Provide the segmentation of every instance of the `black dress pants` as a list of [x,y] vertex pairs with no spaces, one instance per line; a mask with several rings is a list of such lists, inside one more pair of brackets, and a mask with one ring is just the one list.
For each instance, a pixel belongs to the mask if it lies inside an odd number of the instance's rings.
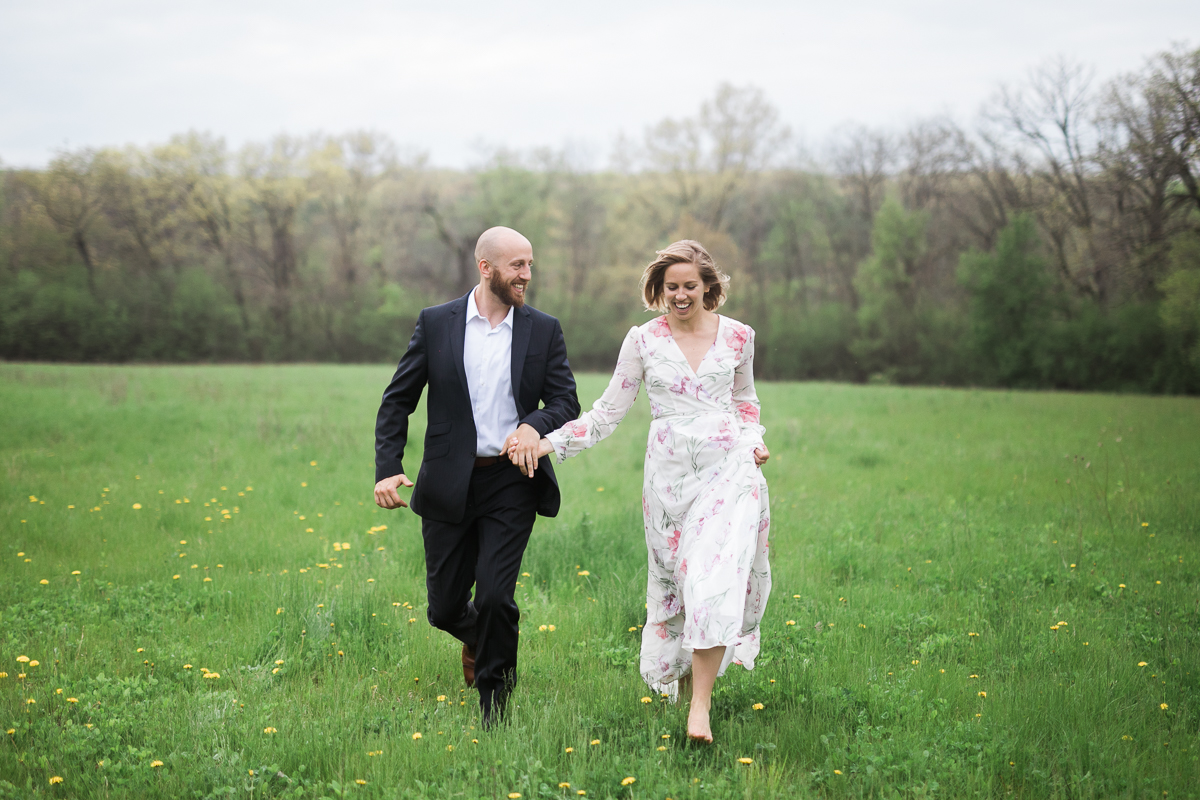
[[[472,647],[475,652],[475,677],[485,724],[494,722],[503,714],[507,696],[516,680],[519,611],[514,595],[522,559],[533,527],[543,476],[526,477],[505,457],[495,464],[473,469],[464,518],[459,524],[423,519],[422,526],[427,570],[428,622]],[[470,597],[472,584],[475,588],[474,601]]]

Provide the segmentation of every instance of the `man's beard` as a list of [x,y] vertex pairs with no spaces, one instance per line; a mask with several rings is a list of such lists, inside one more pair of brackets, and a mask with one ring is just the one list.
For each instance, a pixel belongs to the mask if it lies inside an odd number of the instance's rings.
[[503,280],[497,272],[493,272],[489,280],[489,287],[491,291],[500,301],[506,305],[519,308],[524,305],[524,294],[519,294],[515,292],[511,283]]

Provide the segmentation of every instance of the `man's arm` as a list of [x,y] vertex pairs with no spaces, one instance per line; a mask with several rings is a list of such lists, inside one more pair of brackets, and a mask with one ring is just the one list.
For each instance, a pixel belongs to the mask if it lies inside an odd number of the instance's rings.
[[536,470],[542,437],[569,421],[578,417],[580,409],[575,382],[568,363],[564,337],[559,322],[555,320],[547,352],[547,364],[540,398],[544,407],[535,410],[523,419],[514,433],[506,441],[506,454],[520,469],[522,474],[532,478]]
[[534,410],[521,420],[521,424],[528,424],[542,437],[579,416],[580,408],[575,381],[568,361],[564,335],[556,318],[547,351],[547,364],[541,394],[542,408]]
[[[398,364],[397,370],[383,395],[376,422],[376,501],[388,508],[408,505],[395,493],[395,488],[402,483],[407,486],[413,485],[404,475],[402,460],[407,441],[409,417],[417,407],[428,377],[428,366],[426,354],[424,315],[422,310],[406,352]],[[393,505],[382,503],[379,496],[380,484],[386,481],[391,485],[383,490],[395,496]]]

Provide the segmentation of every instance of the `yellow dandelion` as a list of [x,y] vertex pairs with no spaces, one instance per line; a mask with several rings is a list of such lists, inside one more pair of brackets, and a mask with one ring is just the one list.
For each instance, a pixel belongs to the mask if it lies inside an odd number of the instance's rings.
[[522,797],[521,793],[515,792],[511,792],[506,796],[511,800],[518,800]]
[[150,765],[151,768],[155,768],[163,766],[163,762],[160,760],[153,760]]
[[40,665],[40,662],[36,660],[32,660],[28,663],[30,667],[35,667]]
[[79,703],[78,698],[72,697],[66,697],[66,702],[74,704],[75,704]]
[[1169,707],[1167,703],[1161,703],[1160,705],[1160,709],[1163,710],[1167,710]]
[[52,785],[57,784],[61,784],[64,779],[60,776],[53,776],[49,778],[49,784]]
[[570,788],[570,783],[566,782],[561,782],[558,784],[558,788],[563,789]]
[[621,786],[627,786],[631,785],[636,782],[636,778],[631,776],[624,778],[621,782]]
[[565,748],[564,752],[569,754],[574,752],[574,748],[572,747],[568,747],[566,748]]
[[761,703],[756,703],[752,705],[752,709],[757,711],[759,710],[763,710],[764,708],[764,704],[760,702]]
[[540,632],[544,632],[548,631],[548,626],[543,624],[544,625],[540,625],[538,629]]
[[547,627],[550,632],[554,632],[556,630],[556,626],[552,624]]
[[440,702],[445,702],[447,698],[446,697],[445,695],[438,695],[437,697],[437,701]]
[[143,506],[139,503],[135,503],[131,505],[134,510],[140,510]]
[[648,704],[652,703],[652,699],[648,696],[644,696],[639,700],[644,704]]
[[82,573],[78,570],[76,570],[71,572],[71,575],[76,576],[81,574]]
[[179,575],[181,574],[174,574],[172,577],[173,580],[179,580],[181,576]]
[[413,733],[411,738],[415,741],[423,738],[422,734],[420,732],[416,732],[414,733]]
[[48,585],[49,581],[46,579],[42,579],[38,582],[42,585]]
[[10,735],[14,735],[16,731],[15,728],[10,728],[6,730],[6,734],[12,736]]
[[363,779],[355,779],[355,783],[358,785],[367,785],[367,781]]
[[672,735],[668,734],[663,734],[660,738],[664,740],[670,739]]
[[1137,666],[1142,667],[1143,667],[1147,666],[1147,662],[1143,661],[1139,662],[1138,662]]
[[753,764],[753,759],[748,757],[742,757],[737,759],[738,763],[748,765]]
[[30,661],[29,656],[21,655],[16,658],[16,662],[27,663]]
[[600,745],[601,742],[600,739],[594,739],[590,741],[590,746],[595,746]]
[[[32,698],[28,698],[26,702],[27,705],[31,705],[36,704],[36,700]],[[1165,704],[1164,707],[1165,709]]]
[[988,696],[987,695],[986,691],[979,691],[978,694],[979,697],[985,698]]
[[1149,523],[1148,522],[1144,522],[1140,524],[1143,527],[1149,527]]
[[585,577],[590,576],[590,571],[586,570],[582,570],[577,573],[578,576],[582,576]]
[[796,624],[794,620],[787,620],[785,624],[788,626],[793,626]]
[[842,775],[843,774],[841,770],[834,769],[834,774],[838,775]]

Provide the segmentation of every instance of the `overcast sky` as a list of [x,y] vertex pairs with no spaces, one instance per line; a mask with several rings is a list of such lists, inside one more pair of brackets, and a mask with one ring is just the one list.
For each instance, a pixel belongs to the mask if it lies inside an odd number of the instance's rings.
[[617,134],[638,136],[646,126],[666,116],[688,116],[723,82],[760,87],[801,139],[817,146],[848,121],[892,128],[940,112],[966,121],[999,84],[1019,82],[1030,69],[1059,54],[1093,65],[1099,80],[1143,66],[1146,58],[1178,41],[1200,46],[1200,3],[1195,0],[1011,0],[1007,2],[862,1],[720,2],[372,2],[368,0],[261,2],[257,0],[0,0],[0,162],[10,166],[41,166],[60,147],[148,144],[194,128],[223,136],[234,146],[283,132],[298,134],[374,129],[429,155],[436,165],[463,166],[480,161],[484,147],[576,146],[592,154],[596,167],[606,163]]

